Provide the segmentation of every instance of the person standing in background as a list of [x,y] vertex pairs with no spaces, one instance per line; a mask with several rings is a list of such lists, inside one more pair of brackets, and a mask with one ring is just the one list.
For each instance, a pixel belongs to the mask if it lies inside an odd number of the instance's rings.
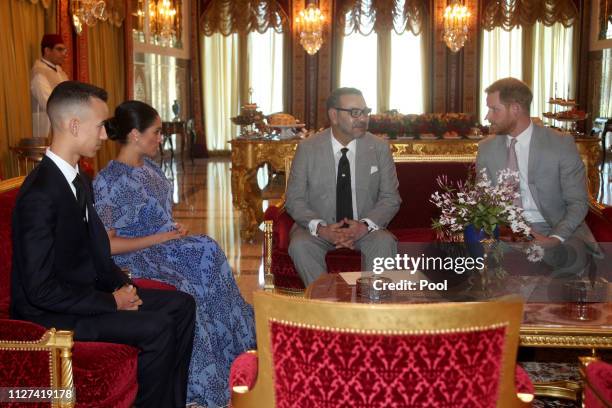
[[50,124],[46,109],[47,101],[54,88],[60,83],[68,80],[68,77],[61,67],[65,61],[68,50],[59,34],[45,34],[41,41],[41,58],[36,60],[31,70],[30,79],[31,102],[32,114],[32,137],[48,137],[50,130]]

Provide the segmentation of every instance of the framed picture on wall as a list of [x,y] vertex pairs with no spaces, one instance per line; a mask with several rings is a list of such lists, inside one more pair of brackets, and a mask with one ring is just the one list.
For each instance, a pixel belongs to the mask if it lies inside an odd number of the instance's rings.
[[591,51],[601,50],[608,48],[612,48],[612,0],[592,0],[591,21],[590,46]]

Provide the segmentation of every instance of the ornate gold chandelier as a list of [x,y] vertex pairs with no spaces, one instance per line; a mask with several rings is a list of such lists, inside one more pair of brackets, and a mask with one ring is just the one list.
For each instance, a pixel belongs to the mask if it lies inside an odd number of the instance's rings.
[[98,19],[104,21],[108,19],[108,14],[105,1],[103,0],[71,0],[71,12],[73,25],[77,34],[80,35],[85,24],[90,27],[96,25]]
[[471,14],[467,6],[463,5],[455,0],[452,4],[446,7],[444,15],[444,31],[443,38],[448,48],[453,52],[458,52],[464,45],[468,37],[469,21]]
[[179,5],[180,1],[172,0],[150,0],[149,5],[149,24],[150,34],[156,37],[156,38],[162,46],[169,46],[180,36],[181,28],[180,30]]
[[308,54],[312,55],[316,54],[324,42],[323,32],[325,17],[317,6],[311,3],[303,10],[301,10],[295,20],[295,26],[298,33],[300,43]]

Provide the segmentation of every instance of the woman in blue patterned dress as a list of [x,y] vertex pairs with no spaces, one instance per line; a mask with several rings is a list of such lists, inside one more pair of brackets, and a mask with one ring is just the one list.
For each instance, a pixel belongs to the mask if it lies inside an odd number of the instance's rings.
[[228,382],[230,365],[235,357],[255,345],[253,310],[242,298],[225,255],[214,240],[204,235],[188,236],[185,228],[173,220],[171,199],[172,193],[171,184],[151,158],[156,155],[161,137],[161,120],[154,108],[140,101],[126,101],[116,108],[115,117],[105,122],[109,139],[118,141],[121,146],[117,159],[109,163],[94,179],[95,207],[108,231],[114,260],[118,265],[129,269],[134,277],[150,278],[171,284],[195,297],[197,305],[197,322],[188,388],[188,400],[211,407],[225,406],[229,398]]

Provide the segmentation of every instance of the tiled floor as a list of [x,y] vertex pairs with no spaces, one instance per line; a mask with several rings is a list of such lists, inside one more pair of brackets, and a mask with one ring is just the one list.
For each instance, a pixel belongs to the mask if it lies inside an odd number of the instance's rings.
[[206,234],[215,239],[223,249],[234,272],[240,288],[246,300],[251,302],[253,291],[260,287],[263,282],[263,270],[261,263],[263,233],[259,231],[253,243],[246,243],[241,240],[239,227],[240,213],[233,208],[230,177],[230,163],[229,158],[217,158],[213,159],[196,159],[194,166],[188,160],[183,168],[180,163],[164,164],[163,168],[167,177],[173,181],[174,187],[174,216],[177,222],[184,223],[193,234]]

